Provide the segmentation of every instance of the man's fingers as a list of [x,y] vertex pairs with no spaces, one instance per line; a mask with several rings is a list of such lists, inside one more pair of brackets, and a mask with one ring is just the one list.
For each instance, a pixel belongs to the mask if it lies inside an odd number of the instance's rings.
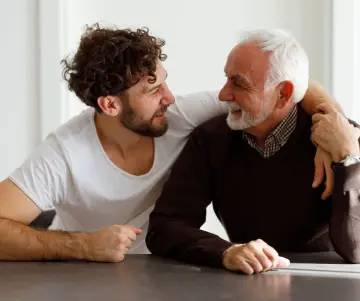
[[142,231],[142,230],[131,225],[126,224],[126,225],[123,226],[127,227],[136,233],[138,232],[141,233]]
[[[250,252],[251,252],[248,257],[251,261],[250,264],[253,263],[252,267],[256,272],[260,272],[269,270],[269,269],[273,268],[274,260],[274,259],[278,257],[278,255],[276,251],[262,240],[260,239],[255,240],[257,241],[253,241],[248,244]],[[266,249],[267,251],[264,250]]]
[[310,139],[313,144],[317,147],[321,147],[323,142],[320,135],[317,131],[313,131],[315,132],[312,132]]
[[119,250],[120,254],[124,255],[128,254],[129,250],[130,247],[128,247],[124,245],[122,245]]
[[247,256],[249,257],[247,262],[248,262],[249,266],[250,265],[254,272],[258,273],[262,272],[264,268],[260,261],[257,258],[255,254],[252,254],[252,256]]
[[273,263],[267,256],[264,252],[257,252],[254,254],[257,260],[261,266],[261,270],[259,271],[266,271],[272,268],[273,267]]
[[319,113],[317,113],[312,116],[312,121],[313,123],[317,123],[323,119],[324,117],[324,115]]
[[277,266],[278,262],[278,252],[273,248],[269,246],[267,248],[266,246],[263,250],[264,253],[272,263],[272,267],[270,268],[275,268]]
[[137,238],[136,233],[135,233],[131,231],[132,232],[130,232],[127,234],[129,239],[132,241],[135,241]]
[[325,174],[324,169],[322,165],[317,165],[320,164],[315,162],[314,180],[312,186],[314,188],[318,187],[323,181],[324,177]]
[[322,200],[326,200],[327,198],[331,196],[332,192],[332,189],[331,189],[326,186],[326,188],[322,194],[321,197]]
[[326,103],[321,103],[323,104],[319,104],[316,109],[319,113],[320,112],[327,114],[333,112],[337,112],[336,108],[335,107],[331,105]]
[[243,260],[239,262],[239,267],[238,265],[239,270],[245,274],[250,275],[254,273],[254,271],[250,264],[245,261],[246,260]]
[[122,231],[122,233],[126,235],[130,240],[135,241],[137,237],[136,238],[137,234],[136,235],[135,231],[128,227],[123,227],[121,231]]
[[318,132],[322,130],[322,123],[320,122],[316,122],[315,124],[314,122],[311,128],[311,133],[313,134]]
[[333,171],[331,167],[331,162],[328,160],[324,162],[326,174],[326,180],[325,184],[326,188],[323,193],[321,197],[324,200],[331,196],[334,184],[334,175]]
[[130,248],[132,246],[132,242],[130,238],[128,237],[127,233],[123,232],[124,233],[119,234],[118,238],[119,240],[120,246],[126,246],[124,247]]
[[132,231],[136,233],[135,234],[139,235],[142,231],[142,230],[135,227],[131,225],[126,225],[124,226],[128,228]]
[[277,267],[278,268],[286,267],[289,266],[290,262],[287,258],[281,257],[279,257],[279,261]]
[[322,153],[318,147],[315,157],[314,162],[315,167],[314,176],[314,180],[312,186],[314,188],[318,187],[323,181],[324,179],[325,174],[323,161],[322,154]]
[[132,246],[132,240],[128,239],[125,243],[124,245],[125,245],[127,249],[130,249]]

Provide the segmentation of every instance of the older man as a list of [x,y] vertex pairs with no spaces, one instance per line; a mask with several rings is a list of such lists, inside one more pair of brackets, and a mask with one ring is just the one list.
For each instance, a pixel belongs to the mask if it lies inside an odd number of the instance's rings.
[[[294,38],[281,31],[264,31],[250,32],[248,37],[230,52],[225,68],[227,81],[220,93],[220,99],[229,103],[230,108],[227,116],[217,117],[195,129],[177,161],[151,216],[147,244],[152,253],[191,263],[225,268],[250,274],[290,264],[287,259],[279,256],[278,251],[322,251],[334,249],[349,262],[360,262],[360,174],[358,132],[342,115],[328,106],[323,106],[323,114],[314,114],[313,145],[310,140],[312,125],[311,119],[297,104],[306,92],[309,73],[308,60],[305,52]],[[316,150],[315,143],[329,154],[334,163],[335,185],[332,198],[321,200],[322,187],[311,188],[314,165],[313,159]],[[219,219],[227,231],[230,241],[224,240],[213,234],[200,230],[206,218],[206,208],[211,202]]]

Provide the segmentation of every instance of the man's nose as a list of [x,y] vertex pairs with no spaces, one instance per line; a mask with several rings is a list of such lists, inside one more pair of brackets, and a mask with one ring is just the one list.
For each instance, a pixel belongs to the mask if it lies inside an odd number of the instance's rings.
[[166,105],[170,105],[174,103],[175,102],[175,98],[174,96],[169,89],[166,89],[165,93],[163,94],[162,103],[162,104]]
[[227,82],[220,91],[219,94],[219,100],[222,101],[233,101],[234,99],[233,94],[232,96],[231,90],[228,86],[228,82]]

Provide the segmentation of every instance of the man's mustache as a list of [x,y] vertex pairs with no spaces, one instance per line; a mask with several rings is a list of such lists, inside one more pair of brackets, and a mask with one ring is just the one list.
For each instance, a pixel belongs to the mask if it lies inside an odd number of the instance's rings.
[[167,110],[169,105],[165,105],[167,106],[164,106],[158,110],[154,113],[152,119],[156,118],[157,114],[165,114]]

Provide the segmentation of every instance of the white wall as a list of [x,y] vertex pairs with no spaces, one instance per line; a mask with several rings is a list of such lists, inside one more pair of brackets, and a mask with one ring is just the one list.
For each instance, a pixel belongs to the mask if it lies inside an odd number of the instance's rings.
[[333,0],[333,15],[332,62],[333,75],[331,83],[334,97],[341,103],[347,116],[360,123],[360,95],[359,91],[360,77],[360,0]]
[[1,61],[0,83],[1,87],[0,107],[1,111],[0,126],[0,180],[4,179],[15,167],[23,161],[26,157],[40,141],[39,130],[40,130],[39,117],[39,102],[38,59],[37,50],[38,46],[37,23],[37,0],[19,0],[13,1],[9,0],[0,2],[0,17],[1,39],[0,55]]
[[[0,121],[1,145],[0,151],[1,169],[0,176],[4,177],[23,160],[26,155],[51,131],[70,117],[78,113],[83,107],[75,97],[67,92],[64,83],[60,78],[60,60],[70,52],[75,51],[85,24],[92,24],[99,21],[103,24],[115,24],[119,27],[137,27],[148,26],[153,34],[166,39],[167,43],[164,51],[169,55],[166,64],[169,75],[169,85],[176,94],[199,90],[220,88],[224,81],[223,68],[227,54],[237,40],[240,32],[247,29],[267,27],[275,27],[287,29],[298,38],[308,52],[311,62],[311,76],[319,80],[329,89],[331,81],[331,0],[230,0],[226,1],[188,0],[177,1],[159,0],[148,1],[102,0],[6,0],[0,2],[0,24],[4,29],[11,28],[11,33],[3,30],[5,42],[0,51],[3,66],[1,76],[2,91],[1,106],[3,113]],[[225,236],[210,209],[209,218],[205,228]],[[40,55],[36,54],[37,46],[40,50]],[[35,20],[39,12],[39,22]]]
[[[277,27],[287,29],[297,37],[307,50],[311,60],[311,75],[329,87],[330,79],[330,45],[331,1],[325,0],[270,0],[258,0],[254,1],[242,0],[216,1],[210,2],[206,0],[191,0],[173,1],[169,6],[169,1],[165,0],[144,1],[98,0],[64,0],[62,9],[65,26],[62,39],[64,43],[62,48],[63,56],[75,50],[81,34],[86,24],[92,24],[99,21],[103,24],[115,24],[120,27],[138,27],[147,26],[151,29],[152,33],[165,39],[167,43],[165,50],[169,57],[166,64],[169,75],[168,83],[175,93],[185,93],[198,90],[220,88],[224,81],[223,69],[227,54],[236,42],[242,30],[266,27]],[[77,114],[82,105],[70,94],[67,109],[70,116]]]

